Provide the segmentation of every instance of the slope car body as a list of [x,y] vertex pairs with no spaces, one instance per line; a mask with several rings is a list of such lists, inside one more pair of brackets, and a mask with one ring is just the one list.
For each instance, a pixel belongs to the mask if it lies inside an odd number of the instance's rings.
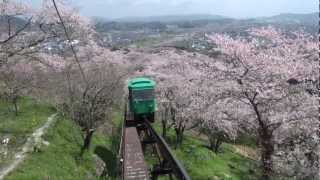
[[155,90],[156,82],[148,78],[141,77],[139,78],[135,78],[130,80],[128,85],[129,95],[129,106],[130,110],[134,115],[134,119],[138,121],[144,120],[146,117],[150,122],[154,122],[154,114],[157,108],[155,94]]

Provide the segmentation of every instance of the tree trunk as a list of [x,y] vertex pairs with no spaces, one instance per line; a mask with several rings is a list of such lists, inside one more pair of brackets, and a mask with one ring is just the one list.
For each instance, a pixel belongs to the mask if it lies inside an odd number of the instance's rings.
[[13,100],[14,108],[15,116],[18,116],[18,102],[17,101],[19,100],[15,99]]
[[214,149],[215,154],[218,154],[219,148],[222,143],[222,142],[219,137],[216,139],[216,141]]
[[86,130],[86,132],[82,148],[81,149],[81,156],[82,156],[84,152],[90,148],[91,140],[92,140],[92,136],[94,132],[94,130],[92,129],[88,129],[90,130]]
[[181,138],[182,140],[181,135],[181,134],[179,131],[176,135],[176,145],[179,146],[181,145],[181,140],[182,142]]
[[262,166],[262,180],[270,180],[272,176],[273,172],[272,161],[272,156],[274,152],[274,147],[272,141],[272,137],[268,131],[269,130],[263,130],[261,134],[261,144],[262,150],[261,154]]
[[183,130],[180,134],[179,143],[181,145],[183,141]]
[[178,147],[179,146],[180,138],[180,134],[179,130],[175,129],[176,135],[176,141],[175,146]]
[[180,146],[182,144],[183,140],[184,130],[179,128],[179,129],[174,130],[176,131],[176,147]]
[[162,136],[165,140],[166,139],[167,129],[167,125],[165,121],[162,121]]
[[220,138],[218,137],[216,138],[213,137],[209,138],[209,147],[211,151],[215,152],[215,154],[218,154],[219,152],[220,144],[221,146],[222,142]]
[[162,114],[162,122],[161,120],[162,126],[162,137],[165,138],[166,138],[167,130],[168,115],[168,110],[166,107],[164,114]]
[[209,147],[211,151],[214,151],[215,147],[215,138],[211,137],[207,137],[209,138]]
[[273,174],[272,156],[274,152],[274,145],[272,141],[272,135],[273,131],[269,129],[262,117],[258,107],[258,104],[254,102],[255,97],[257,94],[257,92],[253,98],[254,99],[249,99],[250,102],[257,116],[257,120],[259,125],[258,133],[259,137],[259,142],[261,146],[262,150],[261,150],[262,170],[262,174],[261,179],[264,180],[271,180],[271,178]]

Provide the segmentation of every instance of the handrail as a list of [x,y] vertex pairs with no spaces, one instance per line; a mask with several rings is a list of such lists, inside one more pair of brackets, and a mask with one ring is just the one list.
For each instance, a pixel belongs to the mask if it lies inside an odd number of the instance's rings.
[[[119,174],[120,175],[122,176],[123,172],[123,168],[121,167],[123,167],[121,163],[123,163],[123,150],[124,136],[125,122],[127,110],[127,105],[125,105],[125,109],[122,123],[121,132],[121,137],[119,146],[119,150],[117,160],[118,165],[117,166],[120,171]],[[121,180],[124,177],[120,177]]]
[[[124,111],[124,120],[122,126],[122,130],[121,134],[122,134],[119,151],[119,156],[123,158],[125,155],[124,149],[126,149],[126,137],[124,135],[127,128],[131,128],[135,127],[139,131],[145,132],[148,138],[144,142],[142,139],[140,143],[154,144],[157,151],[157,154],[160,158],[159,163],[151,172],[151,179],[157,179],[158,175],[170,174],[174,176],[179,180],[191,180],[185,169],[179,161],[175,157],[172,151],[169,146],[166,142],[154,129],[147,117],[142,121],[136,122],[132,119],[128,120],[128,115],[129,111],[128,110],[129,108],[127,102]],[[124,174],[124,163],[120,168],[122,172],[120,177],[121,179],[125,178],[123,172]]]
[[172,170],[174,175],[180,180],[191,180],[185,169],[182,165],[175,157],[173,153],[168,145],[162,137],[157,134],[157,133],[152,126],[148,121],[145,121],[145,124],[147,128],[153,137],[154,138],[156,139],[157,143],[159,146],[161,153],[161,154],[166,161],[169,162],[168,164]]

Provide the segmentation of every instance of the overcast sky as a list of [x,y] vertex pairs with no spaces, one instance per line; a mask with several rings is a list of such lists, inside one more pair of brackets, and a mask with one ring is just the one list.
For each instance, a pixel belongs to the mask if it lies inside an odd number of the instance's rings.
[[[147,16],[168,15],[191,14],[213,14],[227,16],[237,18],[257,17],[266,16],[270,16],[282,13],[305,13],[318,12],[318,0],[70,0],[74,6],[80,9],[80,11],[83,15],[90,16],[95,16],[109,18],[114,18],[134,16]],[[34,2],[38,2],[41,0],[30,0]]]

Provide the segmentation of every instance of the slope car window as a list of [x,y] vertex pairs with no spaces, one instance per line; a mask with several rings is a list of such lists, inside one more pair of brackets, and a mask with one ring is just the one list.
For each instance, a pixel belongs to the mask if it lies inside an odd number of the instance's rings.
[[152,89],[147,89],[143,90],[136,90],[132,91],[133,93],[133,99],[140,100],[150,100],[154,99],[154,90]]

